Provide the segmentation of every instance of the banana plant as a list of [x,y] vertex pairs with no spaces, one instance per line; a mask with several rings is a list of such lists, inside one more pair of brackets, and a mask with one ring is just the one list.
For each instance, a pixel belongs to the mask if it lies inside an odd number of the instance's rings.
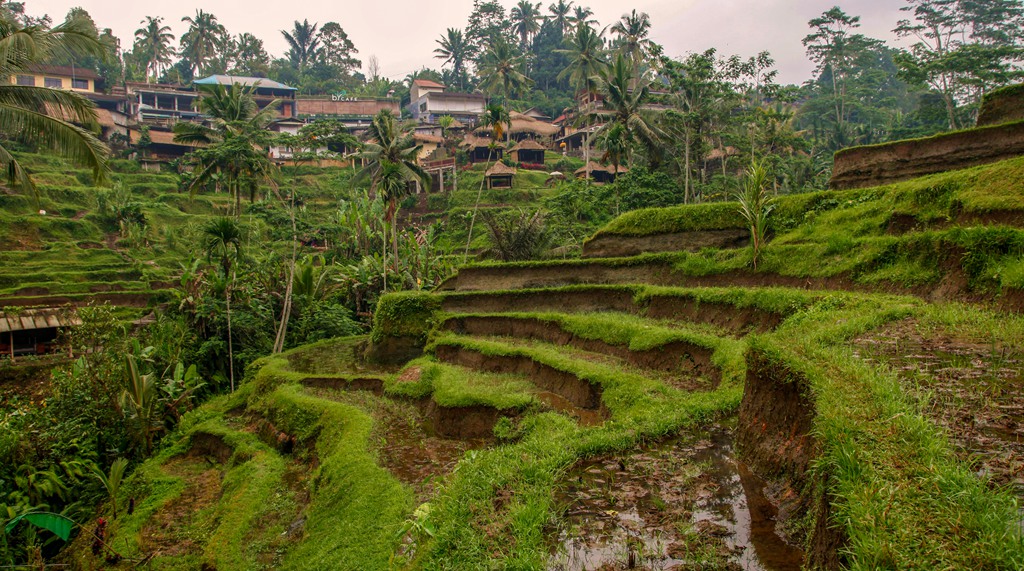
[[119,458],[112,463],[109,473],[104,473],[98,466],[92,465],[92,474],[104,487],[107,492],[111,503],[113,518],[117,519],[117,498],[122,480],[128,466],[128,460],[123,458]]
[[126,384],[119,400],[121,408],[127,419],[129,430],[147,455],[151,452],[154,433],[160,428],[159,417],[157,413],[157,406],[159,399],[156,379],[154,373],[144,374],[140,372],[138,361],[141,357],[136,342],[136,352],[125,356],[126,368]]

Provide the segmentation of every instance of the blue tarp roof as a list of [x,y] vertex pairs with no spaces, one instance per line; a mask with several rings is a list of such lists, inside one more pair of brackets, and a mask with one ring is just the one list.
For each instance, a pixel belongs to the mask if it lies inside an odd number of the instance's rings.
[[213,75],[208,77],[194,81],[193,84],[204,85],[221,85],[230,86],[237,83],[241,85],[248,86],[258,85],[259,88],[282,90],[296,91],[297,89],[283,84],[267,78],[262,78],[242,76],[222,75]]

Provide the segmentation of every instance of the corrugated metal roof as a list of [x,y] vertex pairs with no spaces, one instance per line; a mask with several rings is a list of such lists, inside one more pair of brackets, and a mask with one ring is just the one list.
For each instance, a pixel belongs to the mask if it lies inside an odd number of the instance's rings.
[[61,309],[49,308],[47,309],[37,309],[23,310],[16,313],[0,313],[0,333],[4,333],[52,328],[76,326],[82,324],[81,320],[73,311]]
[[297,89],[267,78],[262,78],[243,76],[221,75],[213,75],[206,78],[195,80],[194,83],[200,85],[221,85],[230,86],[237,83],[246,86],[256,86],[260,88],[274,89],[295,91]]

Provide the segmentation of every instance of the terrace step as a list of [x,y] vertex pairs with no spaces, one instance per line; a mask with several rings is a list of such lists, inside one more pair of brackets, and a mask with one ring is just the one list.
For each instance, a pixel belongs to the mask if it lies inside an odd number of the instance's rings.
[[[712,363],[715,350],[720,340],[706,335],[689,334],[659,326],[655,323],[627,315],[589,316],[575,316],[516,314],[486,314],[482,315],[457,315],[447,318],[440,328],[457,334],[497,340],[510,344],[528,345],[531,341],[560,346],[574,357],[586,360],[608,362],[614,366],[635,368],[642,374],[685,390],[706,390],[714,388],[721,380],[721,370]],[[641,333],[661,338],[655,341],[640,339]],[[586,334],[576,333],[574,329],[590,328]],[[624,323],[632,327],[617,328]]]
[[[452,293],[445,294],[441,305],[445,312],[456,314],[513,313],[526,308],[538,312],[569,313],[611,312],[640,315],[649,319],[665,320],[686,324],[698,323],[713,326],[734,335],[743,335],[751,331],[764,332],[774,330],[789,314],[811,303],[806,294],[783,290],[756,290],[738,293],[725,290],[673,289],[603,286],[596,285],[509,291]],[[782,310],[760,300],[769,298],[771,293],[793,298],[793,303]]]

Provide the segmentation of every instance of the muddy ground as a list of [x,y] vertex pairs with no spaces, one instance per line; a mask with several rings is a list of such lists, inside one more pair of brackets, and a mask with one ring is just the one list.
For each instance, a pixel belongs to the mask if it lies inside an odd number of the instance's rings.
[[450,439],[437,436],[422,412],[415,404],[373,395],[372,393],[356,391],[349,392],[327,389],[307,389],[315,396],[360,407],[374,418],[370,439],[370,447],[377,455],[379,464],[388,470],[400,481],[412,487],[418,502],[427,501],[433,494],[436,482],[451,471],[468,450],[483,448],[489,441],[484,439]]
[[764,496],[764,484],[733,457],[732,422],[705,430],[696,430],[631,452],[587,460],[575,466],[565,478],[565,487],[556,494],[564,516],[549,531],[553,548],[548,570],[568,571],[630,569],[673,570],[719,569],[723,570],[756,569],[772,570],[799,569],[804,557],[800,550],[785,543],[776,532],[775,509]]
[[994,485],[1011,487],[1018,497],[1024,498],[1024,371],[1024,352],[1019,345],[1014,347],[965,341],[950,332],[921,327],[914,319],[894,323],[855,340],[854,345],[859,355],[870,362],[880,362],[892,368],[907,391],[920,399],[923,413],[946,430],[963,459],[973,463],[979,475],[990,476]]

